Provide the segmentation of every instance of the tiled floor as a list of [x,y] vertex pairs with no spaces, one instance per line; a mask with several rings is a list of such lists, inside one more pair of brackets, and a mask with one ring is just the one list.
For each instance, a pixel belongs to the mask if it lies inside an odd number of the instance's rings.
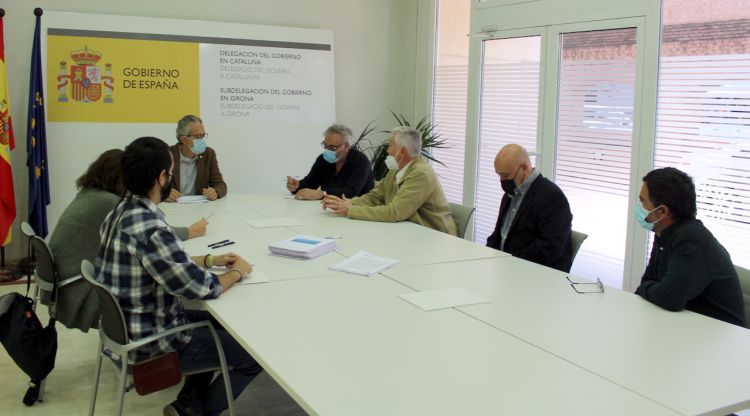
[[[55,370],[48,376],[45,401],[30,407],[24,406],[21,401],[27,387],[28,377],[18,369],[5,350],[0,347],[0,386],[0,415],[41,415],[48,416],[87,415],[93,381],[98,334],[95,330],[84,333],[80,331],[67,329],[61,324],[57,324],[58,340],[58,350]],[[237,400],[235,409],[239,415],[297,416],[307,414],[264,372],[243,393]],[[145,396],[140,396],[133,391],[126,394],[124,415],[161,415],[163,407],[174,399],[179,389],[179,385],[170,389]],[[117,385],[115,367],[105,361],[103,368],[97,403],[97,414],[107,415],[114,414],[116,403],[115,389]],[[26,285],[0,285],[0,296],[14,291],[23,292]],[[46,324],[48,318],[46,307],[42,306],[38,311],[40,319]]]

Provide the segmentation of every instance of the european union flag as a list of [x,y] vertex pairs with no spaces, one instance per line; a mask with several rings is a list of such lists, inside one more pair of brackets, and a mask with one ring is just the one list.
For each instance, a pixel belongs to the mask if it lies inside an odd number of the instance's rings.
[[37,234],[43,238],[47,236],[48,232],[46,209],[50,202],[47,149],[46,144],[46,132],[43,87],[40,36],[41,17],[37,14],[34,36],[31,65],[28,113],[27,158],[27,164],[29,175],[28,205],[29,213],[29,223]]

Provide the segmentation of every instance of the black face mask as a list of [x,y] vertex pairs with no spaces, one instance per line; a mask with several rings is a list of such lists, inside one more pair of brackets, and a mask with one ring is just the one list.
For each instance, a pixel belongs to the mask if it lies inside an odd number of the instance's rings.
[[516,177],[521,166],[519,166],[519,167],[512,178],[503,180],[500,181],[501,185],[501,187],[505,193],[510,194],[511,194],[516,190],[517,186],[514,180],[515,176]]
[[170,178],[166,185],[161,188],[160,195],[160,201],[163,202],[168,198],[171,192],[173,181],[173,176],[169,175]]
[[509,179],[505,180],[500,180],[501,186],[501,187],[505,193],[510,194],[514,192],[517,187],[513,179]]

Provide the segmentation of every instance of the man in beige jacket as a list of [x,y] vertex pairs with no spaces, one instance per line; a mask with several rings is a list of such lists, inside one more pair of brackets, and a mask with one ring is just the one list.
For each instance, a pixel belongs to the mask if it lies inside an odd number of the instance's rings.
[[386,162],[390,172],[368,193],[353,199],[341,198],[334,196],[326,196],[323,201],[323,207],[341,215],[354,219],[388,222],[409,221],[453,235],[457,234],[455,225],[449,206],[437,177],[430,165],[420,156],[421,148],[421,133],[410,127],[401,126],[393,129],[387,151],[388,155]]

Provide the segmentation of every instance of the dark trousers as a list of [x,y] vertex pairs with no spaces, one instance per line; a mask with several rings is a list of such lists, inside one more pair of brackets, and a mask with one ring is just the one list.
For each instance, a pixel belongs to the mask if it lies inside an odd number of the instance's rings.
[[[234,399],[236,399],[244,389],[263,369],[227,331],[206,311],[186,310],[186,314],[191,322],[210,321],[215,329],[222,345],[229,369],[229,379]],[[205,372],[185,377],[184,385],[178,396],[178,401],[197,415],[218,415],[228,407],[223,380],[220,373],[215,377],[217,372]],[[205,328],[200,328],[192,331],[191,341],[179,352],[182,368],[185,372],[209,368],[216,368],[220,367],[218,354],[214,341],[209,329]]]

